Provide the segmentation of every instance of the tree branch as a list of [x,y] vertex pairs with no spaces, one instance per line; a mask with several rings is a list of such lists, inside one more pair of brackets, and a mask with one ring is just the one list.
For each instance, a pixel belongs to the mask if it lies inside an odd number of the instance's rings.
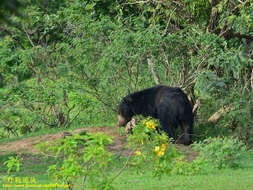
[[253,69],[252,67],[251,76],[251,80],[250,78],[251,84],[251,88],[253,92]]
[[221,118],[222,114],[227,112],[233,108],[231,106],[227,106],[226,108],[223,107],[216,112],[208,119],[207,124],[213,124],[217,123],[217,121]]
[[198,108],[199,110],[200,105],[200,101],[198,98],[195,104],[194,103],[193,110],[192,111],[194,115],[196,115]]
[[132,155],[134,151],[135,150],[131,150],[129,154],[128,153],[127,162],[126,160],[125,164],[118,172],[113,178],[112,176],[111,182],[115,180],[124,170],[128,165],[130,158]]
[[150,67],[154,80],[157,85],[160,84],[159,81],[158,75],[154,67],[154,65],[150,57],[148,55],[147,60],[148,64]]
[[16,41],[23,50],[25,50],[24,46],[22,44],[17,38],[12,35],[12,34],[7,28],[3,27],[0,26],[0,33],[2,31],[6,33],[8,35],[15,41]]
[[253,40],[253,35],[242,34],[238,33],[234,33],[230,34],[224,35],[223,34],[224,38],[228,39],[237,38],[244,38],[248,40]]
[[211,13],[208,26],[207,25],[206,32],[210,32],[213,31],[216,25],[217,18],[218,14],[218,11],[216,7],[217,3],[217,1],[215,0],[209,0],[210,3],[212,8],[211,9]]
[[[88,93],[95,96],[95,98],[107,107],[108,107],[114,111],[115,112],[117,112],[117,109],[114,109],[112,106],[112,105],[107,104],[99,95],[99,93],[97,89],[94,85],[90,85],[90,87],[96,92],[91,92],[87,90],[87,94]],[[89,82],[91,79],[88,75],[83,69],[82,72],[82,77],[81,75],[82,80],[85,80],[85,77]]]

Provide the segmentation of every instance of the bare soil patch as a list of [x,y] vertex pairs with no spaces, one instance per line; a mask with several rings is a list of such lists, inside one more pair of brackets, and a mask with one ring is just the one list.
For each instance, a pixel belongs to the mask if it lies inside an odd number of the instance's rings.
[[[65,132],[58,132],[60,133],[41,135],[34,137],[30,137],[11,142],[1,144],[0,147],[0,154],[6,154],[11,152],[20,153],[25,153],[40,154],[39,150],[35,149],[35,145],[39,144],[40,143],[48,141],[49,142],[53,142],[58,140],[64,138],[65,134]],[[91,127],[87,128],[83,128],[77,129],[68,132],[72,133],[79,133],[83,131],[91,132],[93,133],[102,132],[113,137],[114,143],[108,146],[108,150],[119,155],[124,155],[124,156],[128,155],[130,151],[126,148],[126,142],[127,144],[126,137],[128,137],[124,134],[120,133],[117,127]],[[194,151],[189,146],[179,145],[181,144],[178,144],[174,145],[179,151],[179,152],[184,154],[185,155],[185,159],[191,161],[195,159],[198,154],[198,152]]]
[[[49,142],[53,142],[58,140],[64,138],[64,132],[58,132],[60,133],[51,134],[41,135],[34,137],[30,137],[11,142],[4,143],[0,145],[0,150],[1,154],[4,154],[12,152],[21,153],[29,153],[37,154],[41,153],[36,149],[35,150],[35,145],[39,144],[40,143],[48,141]],[[109,150],[113,152],[122,152],[126,151],[125,145],[126,143],[126,137],[118,132],[117,128],[111,127],[101,127],[93,128],[95,127],[91,127],[89,128],[84,128],[76,129],[72,131],[69,132],[72,133],[79,133],[83,131],[91,132],[93,133],[102,132],[109,135],[113,137],[114,141],[113,145],[108,146]]]

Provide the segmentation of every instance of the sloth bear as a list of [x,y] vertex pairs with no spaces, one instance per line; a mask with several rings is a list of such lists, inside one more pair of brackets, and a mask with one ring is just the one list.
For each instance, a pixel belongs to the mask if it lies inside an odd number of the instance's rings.
[[123,98],[119,105],[118,110],[118,125],[123,126],[127,124],[131,120],[132,116],[141,114],[145,117],[150,116],[158,119],[161,125],[163,132],[164,130],[169,137],[175,139],[174,129],[180,124],[182,130],[182,134],[180,138],[179,137],[179,142],[183,144],[188,145],[192,143],[193,129],[193,123],[194,117],[192,111],[192,106],[187,97],[185,93],[179,88],[175,87],[171,87],[163,85],[159,85],[130,94]]

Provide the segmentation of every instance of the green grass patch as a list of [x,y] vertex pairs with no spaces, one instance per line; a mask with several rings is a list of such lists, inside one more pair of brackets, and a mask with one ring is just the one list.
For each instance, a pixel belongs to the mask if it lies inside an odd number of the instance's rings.
[[253,168],[247,168],[243,169],[239,169],[235,170],[229,169],[223,170],[219,170],[213,173],[206,175],[182,176],[165,176],[160,179],[156,179],[152,178],[151,173],[147,173],[142,175],[141,174],[137,175],[125,173],[117,179],[115,185],[118,190],[132,189],[139,190],[159,189],[182,190],[226,190],[251,190],[253,186]]
[[[136,173],[132,168],[127,168],[120,177],[115,180],[114,187],[118,190],[126,190],[130,189],[139,190],[165,189],[176,190],[215,190],[251,190],[253,186],[253,159],[251,152],[245,159],[245,167],[238,169],[229,169],[215,170],[205,175],[182,176],[178,175],[164,176],[161,178],[153,178],[149,166],[143,168],[143,173]],[[27,178],[31,179],[32,177],[36,179],[36,185],[42,185],[42,187],[35,187],[33,188],[29,187],[29,190],[52,189],[50,190],[63,189],[68,189],[63,187],[54,188],[56,187],[46,188],[45,186],[50,184],[54,185],[56,182],[52,176],[48,176],[47,171],[48,166],[53,164],[56,162],[54,158],[46,158],[42,155],[24,154],[20,155],[23,159],[20,172],[11,172],[8,176],[7,172],[7,168],[2,164],[7,160],[9,156],[15,156],[15,153],[0,156],[0,189],[9,190],[19,190],[25,188],[15,187],[3,187],[3,184],[6,184],[7,177],[12,177],[14,181],[15,178],[23,180],[23,178]],[[116,172],[119,167],[125,162],[125,158],[123,157],[114,156],[115,162],[110,168],[111,172]],[[81,186],[81,179],[79,179],[79,183],[75,184],[74,190],[80,190]],[[64,184],[58,181],[59,184]]]
[[[56,162],[54,158],[50,157],[47,158],[41,155],[30,154],[24,153],[26,154],[19,154],[22,159],[22,164],[19,172],[11,172],[10,175],[20,176],[27,175],[42,175],[46,174],[46,169],[47,171],[48,166],[53,164]],[[7,161],[10,156],[14,156],[14,157],[18,154],[14,153],[8,153],[10,154],[2,155],[0,157],[0,175],[7,175],[7,167],[2,164],[6,161]]]

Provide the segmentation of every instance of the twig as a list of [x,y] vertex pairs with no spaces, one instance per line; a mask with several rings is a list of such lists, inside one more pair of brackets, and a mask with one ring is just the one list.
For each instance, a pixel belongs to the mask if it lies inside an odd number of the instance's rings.
[[65,89],[63,89],[63,94],[64,104],[69,110],[68,100],[67,93]]
[[69,127],[72,123],[79,115],[83,110],[82,108],[75,116],[69,123]]
[[247,3],[247,2],[248,1],[244,2],[240,0],[237,1],[244,5]]
[[233,24],[231,23],[229,26],[225,24],[221,31],[219,35],[219,37],[225,37],[228,33],[232,27]]
[[145,1],[137,1],[133,2],[123,3],[123,5],[131,5],[138,4],[147,3],[151,1],[149,0]]
[[[86,92],[94,96],[95,96],[95,98],[107,107],[108,107],[115,112],[117,112],[117,109],[115,109],[111,106],[113,105],[110,105],[103,101],[103,100],[99,95],[97,88],[95,86],[91,86],[92,89],[96,91],[95,92],[91,92],[88,90],[86,90]],[[89,82],[90,80],[90,78],[87,73],[83,70],[82,71],[82,77],[81,75],[82,80],[85,80],[85,77]]]
[[24,32],[25,30],[26,35],[32,46],[33,48],[34,46],[34,44],[30,38],[30,37],[24,26],[23,25]]
[[127,162],[126,160],[125,164],[118,172],[113,178],[112,176],[111,182],[115,180],[124,170],[128,165],[129,163],[130,158],[132,155],[134,151],[135,150],[131,150],[127,158]]
[[176,8],[174,8],[174,9],[170,14],[169,19],[168,17],[168,21],[164,30],[163,35],[164,35],[168,32],[166,32],[168,28],[169,24],[171,20],[172,14],[175,12]]
[[195,104],[194,103],[193,110],[192,111],[195,116],[196,114],[196,113],[200,106],[200,101],[198,98]]
[[184,135],[184,133],[180,135],[179,135],[177,139],[176,138],[175,143],[179,143],[181,139]]
[[84,176],[82,180],[82,190],[84,190],[84,186],[87,176]]
[[69,108],[67,112],[66,121],[65,120],[64,125],[67,125],[69,123],[70,119],[70,112],[75,108],[75,104],[70,108]]
[[252,67],[251,77],[250,82],[251,80],[251,88],[253,92],[253,69]]

